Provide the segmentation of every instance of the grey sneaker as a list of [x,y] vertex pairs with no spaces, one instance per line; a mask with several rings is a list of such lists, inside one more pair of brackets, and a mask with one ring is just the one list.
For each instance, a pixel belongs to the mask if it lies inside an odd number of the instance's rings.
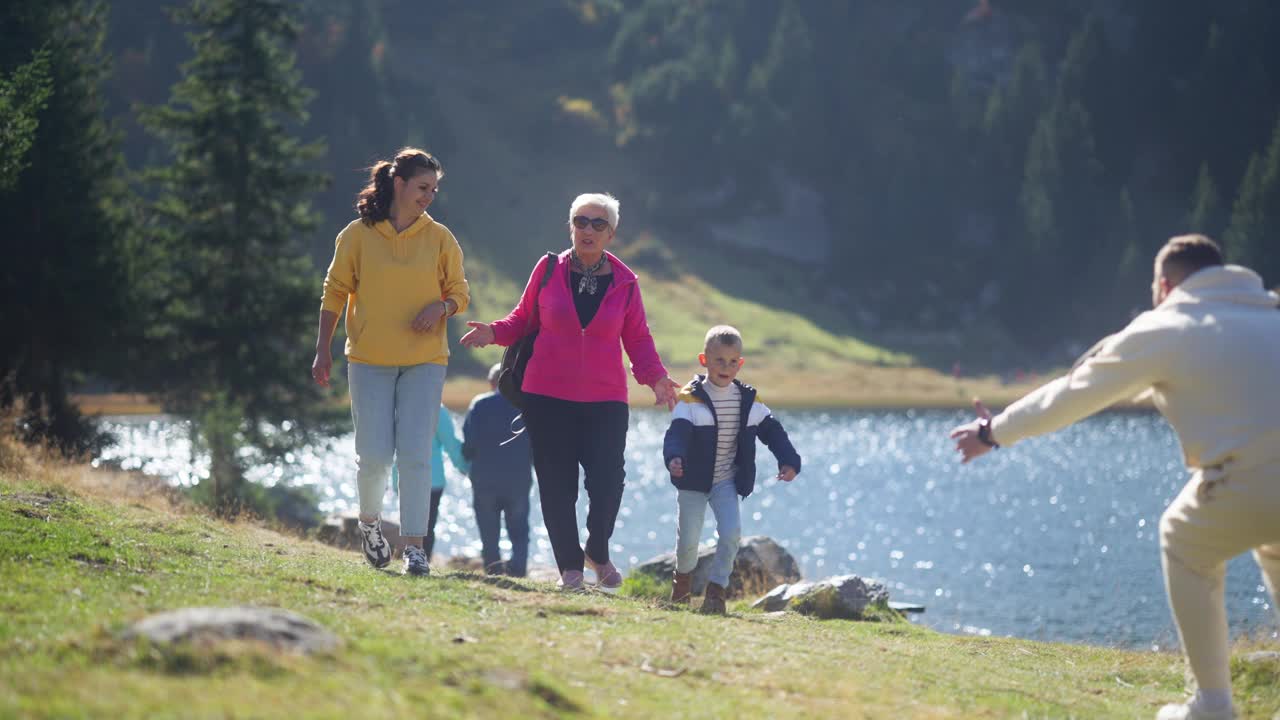
[[404,552],[404,571],[405,575],[427,576],[430,572],[429,564],[427,558],[423,549],[413,545],[406,545]]
[[382,532],[379,519],[370,524],[359,521],[358,525],[362,538],[362,544],[364,556],[371,566],[378,569],[385,568],[392,560],[392,548],[385,538]]

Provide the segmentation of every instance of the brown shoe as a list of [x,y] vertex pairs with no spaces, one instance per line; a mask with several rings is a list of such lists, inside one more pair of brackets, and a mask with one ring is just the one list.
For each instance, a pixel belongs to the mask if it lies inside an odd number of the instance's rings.
[[686,605],[690,604],[692,577],[692,573],[686,573],[674,572],[672,586],[670,601],[675,604],[682,604]]
[[708,581],[705,592],[704,600],[700,609],[700,613],[722,615],[726,614],[725,595],[726,589],[722,586]]

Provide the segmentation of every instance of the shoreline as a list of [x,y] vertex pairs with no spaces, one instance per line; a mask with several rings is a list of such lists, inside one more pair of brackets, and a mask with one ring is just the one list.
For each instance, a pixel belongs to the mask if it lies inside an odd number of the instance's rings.
[[[997,411],[1052,378],[1055,374],[1031,375],[1019,381],[1007,382],[994,375],[953,377],[928,368],[855,366],[817,370],[754,366],[744,369],[742,381],[760,388],[760,398],[771,407],[792,410],[860,410],[864,411],[949,410],[969,410],[975,398]],[[71,395],[72,402],[86,415],[163,415],[163,408],[157,401],[141,393],[86,393]],[[442,403],[454,412],[465,412],[474,396],[490,391],[487,381],[479,376],[457,375],[446,380]],[[651,391],[629,379],[630,407],[637,409],[653,407]],[[1109,410],[1124,412],[1148,412],[1154,410],[1151,402],[1130,402],[1113,405]],[[700,367],[673,367],[670,376],[678,382],[686,382]],[[346,407],[347,398],[334,393],[334,403]]]

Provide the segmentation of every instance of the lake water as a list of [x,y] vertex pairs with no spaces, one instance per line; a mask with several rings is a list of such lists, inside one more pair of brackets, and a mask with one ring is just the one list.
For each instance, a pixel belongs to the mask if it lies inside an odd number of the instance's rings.
[[[946,434],[967,415],[949,411],[779,411],[804,462],[804,472],[791,484],[777,483],[767,471],[775,464],[765,447],[759,447],[761,477],[755,493],[743,502],[743,532],[771,536],[795,556],[808,580],[852,572],[886,581],[893,599],[924,604],[928,611],[915,621],[943,631],[1134,647],[1168,648],[1177,643],[1163,589],[1157,535],[1160,514],[1186,481],[1175,438],[1159,415],[1126,413],[1103,414],[1053,435],[995,452],[968,466],[959,465]],[[663,467],[660,447],[668,415],[654,411],[633,411],[627,453],[627,484],[611,550],[622,569],[674,548],[675,492]],[[185,425],[163,417],[121,418],[105,422],[121,441],[100,459],[192,484],[207,472],[207,458],[193,457]],[[286,464],[254,470],[257,482],[309,484],[320,490],[325,512],[345,511],[356,504],[354,449],[350,435],[291,456]],[[1276,633],[1275,615],[1253,558],[1245,554],[1229,563],[1226,603],[1233,634]],[[480,555],[467,481],[450,468],[437,529],[436,553]],[[553,565],[534,491],[532,562]],[[714,522],[709,512],[703,541],[714,545]],[[578,518],[585,523],[585,493],[581,494]],[[388,493],[387,511],[395,511],[395,498]]]

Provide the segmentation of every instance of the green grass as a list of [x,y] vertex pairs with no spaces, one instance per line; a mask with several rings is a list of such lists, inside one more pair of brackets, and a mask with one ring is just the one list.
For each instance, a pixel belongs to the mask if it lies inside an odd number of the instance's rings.
[[[0,472],[0,706],[0,717],[340,717],[353,713],[422,717],[610,717],[1149,718],[1160,704],[1182,696],[1183,664],[1177,655],[938,633],[903,622],[824,622],[791,615],[763,615],[736,601],[723,619],[664,607],[660,585],[628,579],[626,597],[557,594],[551,585],[453,571],[417,579],[369,569],[357,555],[247,525],[225,523],[128,489],[127,476],[48,468]],[[280,655],[249,643],[165,648],[119,639],[123,628],[149,614],[186,606],[235,604],[283,607],[310,617],[341,637],[346,647],[325,656]],[[1268,718],[1280,709],[1280,668],[1236,664],[1236,697],[1249,717]]]
[[619,596],[644,600],[662,601],[670,597],[671,589],[669,584],[664,583],[650,575],[642,574],[634,574],[626,577],[619,592]]

